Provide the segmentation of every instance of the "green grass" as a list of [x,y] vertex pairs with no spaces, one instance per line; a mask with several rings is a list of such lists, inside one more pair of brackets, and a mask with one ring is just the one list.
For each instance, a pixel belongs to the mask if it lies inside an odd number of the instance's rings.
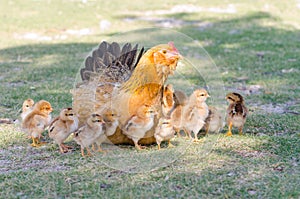
[[[191,0],[184,4],[193,5],[202,12],[188,12],[182,7],[176,7],[183,1],[143,1],[137,2],[116,0],[113,4],[106,1],[35,1],[16,1],[0,1],[0,118],[18,119],[22,102],[29,97],[37,100],[48,99],[55,109],[53,115],[57,115],[61,108],[72,105],[72,97],[69,90],[73,88],[77,73],[87,54],[104,39],[109,39],[113,34],[146,27],[160,26],[159,20],[164,19],[182,22],[173,28],[200,42],[216,64],[224,82],[225,92],[236,91],[244,94],[250,113],[245,128],[245,136],[238,136],[235,128],[234,137],[228,138],[222,136],[227,128],[225,127],[221,135],[209,135],[204,143],[190,144],[184,139],[175,139],[176,149],[166,149],[158,153],[154,144],[145,151],[138,154],[132,147],[122,146],[117,150],[111,150],[111,156],[98,154],[91,158],[82,158],[78,146],[70,139],[68,143],[76,148],[71,153],[60,155],[57,148],[45,134],[45,139],[50,143],[38,149],[29,146],[30,142],[16,125],[0,125],[0,198],[185,198],[299,198],[300,155],[300,106],[299,54],[300,50],[299,20],[300,16],[296,1],[232,1],[230,5],[218,0],[206,2]],[[90,29],[87,35],[70,34],[68,30],[81,30]],[[100,20],[107,20],[111,23],[109,29],[100,29]],[[153,166],[159,166],[155,171],[135,173],[123,171],[139,171],[148,170]],[[197,84],[201,81],[190,74],[190,82]],[[38,35],[35,39],[27,39],[29,33]],[[260,89],[251,92],[252,85],[259,85]],[[146,168],[132,167],[137,165]]]

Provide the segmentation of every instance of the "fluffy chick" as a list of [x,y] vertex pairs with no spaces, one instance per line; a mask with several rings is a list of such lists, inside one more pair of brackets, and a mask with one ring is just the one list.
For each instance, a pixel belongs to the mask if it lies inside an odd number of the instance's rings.
[[81,147],[81,154],[83,157],[85,156],[84,151],[85,147],[87,151],[87,155],[90,156],[92,155],[90,150],[89,147],[91,145],[95,142],[97,138],[98,138],[104,134],[104,125],[105,123],[101,115],[97,114],[92,114],[87,120],[85,124],[85,125],[80,128],[75,132],[74,133],[74,139],[78,145],[79,144]]
[[167,85],[163,87],[162,100],[162,113],[164,117],[168,117],[170,116],[170,112],[172,109],[174,105],[173,94],[174,96],[174,90],[172,84],[167,84]]
[[32,139],[33,144],[30,144],[34,147],[37,147],[41,145],[40,141],[39,140],[44,129],[49,125],[51,120],[51,116],[50,114],[53,110],[50,103],[49,102],[44,100],[40,100],[40,101],[36,103],[33,107],[32,111],[26,116],[22,122],[22,128]]
[[26,99],[23,103],[22,108],[21,119],[24,120],[25,118],[32,109],[32,108],[34,105],[34,100],[30,98]]
[[[96,150],[99,152],[104,152],[101,147],[101,144],[106,140],[108,136],[112,136],[116,131],[117,128],[119,124],[119,116],[116,110],[111,108],[106,108],[101,111],[101,114],[105,123],[105,129],[104,134],[96,139],[95,144],[96,144],[98,149]],[[94,145],[93,146],[93,150],[96,151]]]
[[232,126],[237,127],[239,130],[239,134],[242,135],[243,133],[243,128],[246,121],[246,118],[248,114],[248,110],[245,105],[243,97],[238,93],[232,92],[234,93],[229,93],[226,95],[226,99],[229,103],[229,105],[227,109],[227,117],[228,131],[226,134],[226,136],[232,136]]
[[142,148],[138,143],[139,140],[144,137],[147,131],[151,129],[154,124],[154,117],[157,113],[152,106],[144,105],[142,105],[142,106],[138,108],[136,115],[133,115],[128,121],[123,130],[124,130],[124,134],[127,135],[128,138],[132,139],[136,148],[136,149],[141,150]]
[[119,124],[119,117],[118,113],[115,109],[109,108],[105,108],[101,113],[105,122],[105,134],[108,136],[110,136],[114,134]]
[[170,112],[171,121],[178,136],[180,136],[180,131],[183,127],[184,120],[183,119],[183,108],[188,102],[188,98],[186,94],[182,91],[178,90],[175,90],[173,94],[174,104],[174,105],[171,111]]
[[68,146],[62,143],[69,137],[69,135],[78,129],[78,122],[79,124],[78,118],[74,112],[75,111],[71,108],[66,108],[61,111],[59,116],[53,120],[48,129],[49,137],[53,139],[59,146],[60,152],[62,153],[66,153],[71,147]]
[[221,114],[215,107],[209,106],[209,112],[208,116],[205,121],[204,130],[205,128],[205,132],[206,136],[209,132],[219,132],[220,130],[223,126],[223,119]]
[[172,123],[170,118],[167,118],[164,117],[160,118],[157,126],[155,129],[154,137],[155,137],[158,146],[158,150],[160,150],[160,145],[162,141],[168,141],[168,147],[172,147],[173,146],[170,141],[174,136],[175,135],[175,131]]
[[205,89],[197,89],[190,95],[188,103],[184,108],[183,114],[184,116],[184,123],[183,125],[185,130],[188,134],[190,138],[192,138],[191,133],[192,131],[194,134],[194,140],[195,142],[199,141],[197,136],[199,131],[201,130],[205,123],[205,120],[208,116],[209,111],[206,102],[205,102],[209,95]]

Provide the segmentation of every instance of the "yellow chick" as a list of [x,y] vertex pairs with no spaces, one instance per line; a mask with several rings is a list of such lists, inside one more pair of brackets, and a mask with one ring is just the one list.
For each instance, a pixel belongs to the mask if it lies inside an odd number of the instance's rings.
[[105,123],[101,115],[97,114],[92,114],[87,120],[85,125],[80,128],[75,132],[74,133],[74,139],[78,145],[79,144],[81,147],[81,154],[83,157],[85,156],[84,151],[85,147],[87,151],[87,155],[90,156],[92,155],[90,150],[89,147],[91,145],[101,136],[104,134],[104,127]]
[[174,101],[174,105],[171,111],[170,112],[171,121],[178,136],[180,136],[180,131],[183,127],[184,120],[183,119],[183,108],[188,102],[188,98],[186,94],[182,91],[178,90],[175,90],[173,96]]
[[174,90],[172,84],[167,84],[167,85],[163,87],[162,102],[162,113],[164,117],[168,117],[170,116],[170,112],[172,109],[174,105],[173,94],[174,96]]
[[154,137],[155,137],[158,146],[158,150],[160,150],[160,145],[162,141],[168,141],[168,147],[172,147],[173,146],[170,141],[175,135],[175,131],[172,123],[170,118],[161,117],[163,118],[160,118],[157,126],[155,129]]
[[61,111],[59,116],[53,120],[49,127],[48,131],[49,137],[53,139],[59,146],[60,152],[63,153],[69,152],[67,151],[73,147],[68,146],[62,143],[69,137],[69,135],[74,132],[78,129],[78,122],[79,124],[78,118],[74,112],[75,111],[71,108],[66,108]]
[[242,135],[243,133],[243,128],[246,121],[246,118],[248,114],[248,110],[245,105],[243,97],[238,93],[233,92],[226,95],[226,99],[229,103],[229,105],[227,109],[227,117],[228,131],[226,134],[226,136],[232,136],[232,126],[237,127],[239,131],[239,134]]
[[45,128],[49,125],[51,120],[51,116],[50,114],[53,110],[50,103],[49,102],[44,100],[40,100],[40,101],[36,103],[33,107],[32,111],[26,116],[22,122],[22,128],[32,139],[33,144],[30,144],[34,147],[37,147],[41,145],[40,141],[41,135]]
[[32,108],[34,105],[34,100],[30,98],[29,98],[23,102],[22,108],[21,119],[24,120],[24,119],[28,114],[28,112],[29,114],[31,110],[32,112]]
[[209,111],[206,102],[205,102],[209,95],[205,89],[197,89],[190,95],[188,103],[184,108],[183,114],[184,116],[184,123],[183,125],[190,138],[192,138],[191,133],[192,131],[194,134],[194,140],[195,142],[199,141],[197,136],[199,131],[201,130],[205,123],[205,120],[208,116]]
[[215,107],[209,106],[209,112],[208,116],[205,121],[204,130],[205,128],[205,132],[206,136],[209,132],[219,132],[220,130],[223,126],[223,119],[221,114]]
[[154,117],[157,113],[154,109],[153,107],[146,105],[142,105],[142,106],[138,108],[136,115],[133,115],[129,120],[125,126],[123,130],[125,135],[127,135],[128,138],[132,139],[136,148],[136,149],[140,150],[144,147],[141,147],[138,143],[139,140],[144,137],[147,131],[151,129],[154,124]]

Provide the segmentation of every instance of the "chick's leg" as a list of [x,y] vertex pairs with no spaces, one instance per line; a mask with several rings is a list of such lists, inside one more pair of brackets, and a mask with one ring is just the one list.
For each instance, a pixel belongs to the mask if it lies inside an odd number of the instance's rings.
[[88,156],[92,156],[92,154],[89,148],[90,147],[86,147],[87,153]]
[[84,147],[81,147],[81,153],[82,157],[85,157],[84,151]]
[[145,147],[142,146],[138,144],[139,139],[132,138],[134,139],[131,140],[133,140],[135,147],[137,150],[141,150],[145,148]]
[[190,131],[185,128],[183,129],[186,135],[188,135],[188,139],[192,139],[191,140],[193,139],[191,135],[191,131]]
[[170,142],[172,141],[168,140],[168,148],[171,148],[176,147]]
[[36,139],[38,139],[33,137],[32,138],[32,142],[31,146],[34,147],[38,147],[39,146]]
[[95,152],[101,152],[106,153],[106,151],[102,149],[101,144],[97,144],[97,151]]
[[157,143],[158,147],[158,151],[159,150],[161,149],[160,144],[161,143]]
[[59,143],[60,152],[63,153],[67,153],[69,150],[70,149],[74,148],[73,147],[65,145],[62,143],[60,145]]
[[240,127],[239,128],[239,135],[243,135],[243,126],[242,126]]
[[232,122],[229,122],[228,126],[228,130],[226,134],[224,135],[227,136],[232,136],[232,130],[231,132],[232,128]]

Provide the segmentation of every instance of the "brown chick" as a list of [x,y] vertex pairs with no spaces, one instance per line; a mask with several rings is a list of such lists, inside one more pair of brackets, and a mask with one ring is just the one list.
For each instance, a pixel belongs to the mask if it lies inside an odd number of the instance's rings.
[[[104,135],[99,137],[96,141],[95,144],[96,144],[98,149],[96,150],[99,152],[104,152],[101,147],[101,144],[105,141],[106,141],[108,136],[112,136],[115,132],[117,128],[119,125],[119,116],[116,110],[111,108],[106,108],[101,111],[101,115],[103,116],[103,120],[105,121],[105,128]],[[93,146],[93,150],[95,150],[96,152],[94,145]]]
[[173,94],[174,94],[174,90],[172,84],[167,84],[167,85],[163,87],[162,102],[162,113],[164,117],[168,117],[170,116],[170,112],[172,109],[174,105]]
[[53,120],[48,129],[49,137],[53,139],[59,146],[60,152],[62,153],[66,153],[71,147],[68,146],[62,143],[69,137],[69,135],[74,132],[78,129],[78,119],[72,108],[66,108],[61,111],[59,116]]
[[34,104],[34,100],[30,98],[29,98],[23,102],[22,108],[21,119],[24,120],[24,119],[28,114],[31,111]]
[[232,126],[237,127],[239,130],[239,134],[242,135],[243,133],[243,128],[246,121],[246,118],[248,114],[248,110],[245,105],[243,97],[238,93],[233,92],[226,95],[226,99],[229,103],[229,105],[227,109],[227,117],[228,131],[226,134],[226,136],[232,136]]
[[173,146],[170,141],[175,135],[175,131],[172,123],[170,118],[161,117],[163,118],[160,118],[157,126],[155,129],[154,137],[155,137],[157,145],[158,145],[158,150],[160,150],[160,145],[162,141],[168,141],[168,147],[173,147]]
[[180,136],[180,131],[183,127],[183,121],[184,123],[183,116],[183,108],[188,102],[188,98],[186,94],[182,91],[178,90],[175,90],[174,93],[173,97],[174,101],[174,105],[170,113],[171,120],[175,130],[178,136]]
[[205,132],[206,136],[209,132],[219,132],[220,130],[223,126],[223,121],[221,113],[214,107],[210,106],[209,107],[209,112],[208,116],[205,121],[204,130],[205,128]]
[[87,155],[90,156],[92,155],[90,150],[89,147],[91,145],[101,136],[104,134],[104,125],[105,123],[102,117],[98,114],[92,114],[87,120],[85,125],[80,128],[75,132],[74,133],[74,139],[78,145],[79,144],[81,147],[81,154],[83,157],[85,156],[84,151],[85,147],[87,151]]
[[37,147],[41,145],[40,141],[39,140],[44,129],[49,125],[51,120],[51,116],[50,114],[53,110],[50,103],[49,102],[44,100],[40,100],[40,101],[36,103],[33,107],[32,111],[25,117],[22,123],[22,127],[25,132],[32,138],[33,143],[31,144],[33,147]]
[[133,140],[135,147],[139,150],[143,148],[138,144],[139,140],[144,137],[147,131],[151,129],[154,124],[154,116],[157,114],[153,107],[146,105],[142,105],[142,106],[138,108],[136,115],[133,115],[129,120],[125,126],[123,130],[125,135],[129,136],[127,137]]
[[199,131],[201,130],[205,123],[205,119],[208,117],[208,113],[209,113],[208,107],[205,101],[209,96],[206,90],[204,89],[197,89],[190,95],[188,103],[184,108],[183,113],[184,119],[184,123],[183,125],[185,130],[188,134],[190,138],[192,138],[191,133],[192,131],[194,134],[194,140],[195,142],[199,141],[197,136]]

